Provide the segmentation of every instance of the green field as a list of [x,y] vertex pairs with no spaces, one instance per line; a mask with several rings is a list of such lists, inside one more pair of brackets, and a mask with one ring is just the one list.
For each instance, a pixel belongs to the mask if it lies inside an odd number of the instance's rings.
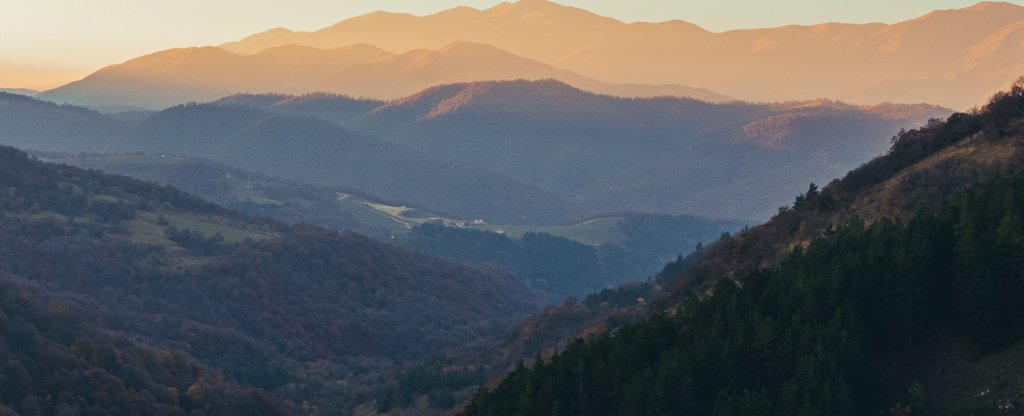
[[353,216],[356,221],[362,224],[374,227],[386,229],[392,234],[398,234],[406,232],[416,223],[411,220],[407,220],[397,215],[394,215],[385,210],[378,208],[379,205],[347,194],[339,193],[337,199],[342,209]]
[[606,243],[621,244],[625,237],[617,225],[624,217],[604,217],[588,220],[577,224],[566,226],[539,226],[517,225],[472,225],[471,228],[486,231],[502,233],[512,238],[521,238],[523,234],[530,232],[539,233],[546,233],[566,238],[590,245],[598,245]]
[[[191,214],[171,211],[138,211],[135,218],[120,224],[120,228],[124,230],[128,239],[141,243],[165,246],[171,248],[178,246],[163,234],[168,227],[173,226],[179,229],[189,229],[206,237],[212,236],[218,233],[222,235],[226,242],[240,242],[247,239],[260,240],[277,237],[271,230],[223,217]],[[158,224],[160,215],[166,221],[167,225]]]

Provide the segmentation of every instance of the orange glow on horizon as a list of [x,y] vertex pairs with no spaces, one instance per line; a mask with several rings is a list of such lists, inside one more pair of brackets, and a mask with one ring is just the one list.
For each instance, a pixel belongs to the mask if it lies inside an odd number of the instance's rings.
[[[295,30],[315,30],[348,18],[377,10],[388,10],[427,15],[461,5],[483,10],[495,6],[498,0],[436,0],[411,2],[407,0],[356,0],[340,2],[332,0],[310,0],[302,2],[300,7],[271,0],[251,0],[242,5],[229,1],[208,2],[203,0],[140,2],[125,0],[100,0],[85,2],[74,0],[39,0],[3,5],[4,24],[0,26],[0,87],[48,88],[81,78],[97,69],[161,50],[179,47],[217,44],[240,39],[273,27],[288,27]],[[784,0],[768,3],[751,0],[682,0],[671,2],[659,0],[559,0],[560,4],[577,7],[628,22],[678,19],[694,23],[713,31],[745,27],[770,27],[794,23],[805,24],[827,21],[895,21],[919,15],[936,8],[956,8],[972,4],[973,0],[908,0],[893,4],[879,0],[866,0],[854,3],[843,0]]]

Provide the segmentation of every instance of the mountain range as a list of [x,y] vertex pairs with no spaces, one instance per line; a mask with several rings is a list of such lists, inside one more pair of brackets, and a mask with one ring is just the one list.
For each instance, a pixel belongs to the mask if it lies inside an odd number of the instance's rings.
[[1024,76],[1024,7],[991,1],[894,23],[842,23],[712,32],[683,21],[628,23],[545,0],[521,0],[481,10],[463,6],[426,16],[376,12],[307,33],[278,28],[220,45],[165,50],[110,66],[70,84],[45,92],[0,89],[0,415],[380,415],[516,416],[525,415],[978,415],[1022,413],[1024,388]]
[[100,107],[127,107],[162,108],[193,101],[209,101],[235,93],[262,93],[305,94],[321,92],[382,99],[399,98],[439,84],[476,81],[530,79],[556,79],[593,92],[626,96],[684,96],[715,102],[729,101],[733,99],[705,90],[674,85],[608,84],[536,61],[514,55],[493,46],[464,42],[455,42],[436,49],[416,49],[398,55],[369,44],[355,44],[329,49],[319,49],[307,46],[287,45],[271,47],[249,55],[241,55],[216,47],[187,48],[164,51],[105,68],[81,80],[43,93],[41,99]]
[[1024,7],[1008,3],[986,2],[960,9],[941,10],[894,24],[848,24],[840,23],[710,32],[685,21],[628,23],[543,0],[523,0],[479,10],[463,6],[427,16],[380,12],[355,17],[316,31],[300,32],[277,28],[215,47],[168,50],[107,67],[82,80],[44,93],[43,99],[87,105],[134,105],[160,108],[189,101],[202,101],[237,92],[303,93],[321,91],[393,99],[436,84],[488,80],[554,78],[589,91],[626,96],[679,95],[708,100],[785,101],[823,97],[861,104],[925,102],[961,110],[984,103],[987,96],[1013,80],[1024,70],[1024,51],[1019,40],[1024,32]]
[[[514,276],[479,266],[450,263],[354,235],[252,219],[180,192],[124,177],[34,161],[19,151],[0,147],[0,341],[5,376],[19,382],[0,386],[0,413],[31,413],[51,400],[63,412],[186,414],[197,409],[216,414],[293,414],[416,407],[433,414],[453,407],[476,390],[464,414],[504,414],[524,407],[572,410],[606,401],[615,407],[755,408],[799,406],[802,397],[839,397],[805,404],[817,408],[900,406],[909,396],[915,408],[952,409],[953,413],[995,408],[1018,391],[1003,378],[1017,379],[1020,323],[1003,315],[1022,291],[1013,284],[994,292],[986,284],[1008,284],[1005,271],[1019,274],[1018,201],[1024,178],[1001,176],[1020,164],[1022,86],[997,97],[983,111],[934,121],[897,135],[888,152],[820,189],[812,186],[764,225],[725,236],[696,254],[667,265],[655,279],[603,291],[580,301],[570,300],[524,321],[497,351],[488,342],[516,317],[538,308],[537,297]],[[4,117],[50,119],[52,128],[121,124],[133,130],[155,117],[193,111],[222,122],[228,132],[251,117],[317,120],[222,104],[192,105],[138,119],[121,119],[71,106],[3,95]],[[692,400],[655,400],[673,382],[733,393],[754,382],[807,394],[766,395],[759,390],[720,400],[721,394],[697,394],[691,387],[680,390]],[[476,389],[486,381],[486,367],[503,373],[507,361],[560,344],[564,350],[513,368],[510,377],[492,389]],[[845,370],[821,383],[804,366],[826,362]],[[248,97],[264,106],[302,105],[291,97]],[[185,142],[210,140],[209,123],[178,137]],[[736,375],[731,364],[761,355],[773,358],[750,361],[759,371]],[[872,110],[893,117],[909,112],[903,106]],[[517,394],[533,380],[546,394]],[[582,334],[586,340],[560,343],[561,336]],[[848,377],[859,368],[890,370]],[[992,399],[974,393],[978,385],[999,397]],[[482,364],[451,357],[491,357]],[[396,361],[415,363],[405,372],[396,370]],[[581,399],[574,388],[582,383],[590,394]],[[149,121],[162,129],[170,128],[161,118]],[[805,338],[784,336],[798,327]],[[899,267],[934,263],[934,269]],[[821,384],[838,396],[815,392]],[[61,389],[59,397],[46,399],[46,392]],[[815,321],[816,309],[831,319]]]
[[37,150],[73,152],[158,152],[213,159],[239,168],[303,182],[347,187],[387,201],[399,201],[453,218],[480,218],[499,224],[556,224],[582,219],[588,216],[628,211],[670,214],[692,214],[722,218],[765,218],[798,189],[792,183],[829,181],[884,150],[897,130],[948,114],[948,110],[926,105],[861,107],[825,101],[778,104],[715,104],[684,98],[627,99],[589,93],[555,81],[508,81],[455,84],[434,87],[396,101],[380,102],[319,94],[305,97],[234,96],[212,104],[179,106],[141,117],[108,116],[80,108],[9,96],[0,114],[7,122],[2,143]]
[[[785,201],[746,196],[796,193],[799,189],[781,189],[774,178],[785,177],[795,182],[825,182],[841,175],[861,162],[884,151],[890,139],[899,129],[949,114],[947,110],[927,105],[909,106],[886,105],[862,107],[826,101],[763,105],[737,103],[711,104],[695,100],[669,98],[625,99],[585,92],[554,81],[462,83],[436,87],[402,99],[388,102],[362,115],[333,120],[345,127],[401,145],[446,162],[488,171],[579,201],[583,207],[599,207],[602,212],[631,211],[743,218],[764,218]],[[278,111],[294,111],[294,104],[275,105]],[[241,105],[241,97],[230,101]]]

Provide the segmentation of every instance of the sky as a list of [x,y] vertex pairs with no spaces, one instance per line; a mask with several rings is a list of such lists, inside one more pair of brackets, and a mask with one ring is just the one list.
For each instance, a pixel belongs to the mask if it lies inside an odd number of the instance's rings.
[[[493,0],[259,0],[234,1],[215,0],[0,0],[0,87],[48,89],[82,77],[102,67],[168,48],[217,44],[238,39],[274,27],[285,27],[295,30],[315,30],[348,18],[378,10],[395,11],[423,15],[462,5],[483,9],[498,4]],[[590,0],[563,0],[558,2],[629,22],[644,21],[685,20],[713,31],[828,22],[866,23],[877,22],[890,23],[915,17],[936,9],[961,8],[977,2],[973,0]]]

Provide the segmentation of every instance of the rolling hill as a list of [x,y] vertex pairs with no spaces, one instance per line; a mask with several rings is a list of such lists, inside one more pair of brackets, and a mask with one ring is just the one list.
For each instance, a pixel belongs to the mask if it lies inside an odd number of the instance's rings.
[[901,127],[919,125],[930,118],[947,116],[948,110],[925,105],[860,107],[825,101],[764,105],[736,103],[715,105],[695,100],[667,98],[626,99],[589,93],[554,81],[514,81],[455,84],[432,88],[401,100],[393,101],[344,123],[345,127],[392,141],[448,162],[489,171],[569,197],[602,212],[629,211],[741,218],[765,218],[786,200],[778,197],[798,192],[793,183],[825,183],[883,151]]
[[39,91],[29,89],[19,88],[0,88],[0,92],[29,96],[38,95]]
[[85,108],[66,105],[58,105],[21,95],[0,92],[0,135],[5,145],[40,150],[78,152],[97,148],[117,135],[127,125],[114,118]]
[[294,414],[304,403],[331,413],[348,412],[362,393],[341,386],[355,381],[371,392],[376,378],[392,370],[395,361],[414,362],[435,356],[450,346],[481,341],[501,332],[513,319],[537,308],[537,296],[509,274],[452,263],[402,250],[355,234],[340,234],[309,226],[287,226],[267,220],[254,220],[172,189],[132,179],[35,161],[18,151],[3,146],[0,157],[0,292],[6,298],[0,316],[5,374],[20,381],[0,388],[0,404],[22,413],[44,404],[56,381],[64,385],[52,405],[103,413],[143,414],[154,407],[163,414],[185,414],[195,408],[219,414]]
[[546,224],[562,222],[588,215],[571,200],[488,172],[437,161],[416,151],[353,132],[335,124],[313,118],[279,114],[246,107],[215,105],[178,106],[140,119],[126,120],[71,106],[60,106],[11,95],[0,95],[6,104],[0,107],[0,117],[11,120],[10,128],[0,129],[0,142],[29,149],[66,152],[121,153],[131,152],[168,153],[205,158],[226,163],[238,169],[267,174],[295,181],[348,188],[379,200],[404,202],[454,218],[478,218],[482,216],[497,222]]
[[[902,128],[923,124],[927,119],[946,116],[950,111],[927,105],[856,106],[823,100],[774,104],[714,104],[690,99],[670,98],[628,99],[585,92],[554,80],[464,83],[434,87],[396,101],[382,102],[325,94],[301,96],[251,95],[231,96],[211,104],[179,106],[154,114],[139,113],[139,117],[117,117],[8,96],[9,105],[0,117],[9,117],[17,130],[0,133],[4,143],[39,150],[75,152],[133,152],[166,153],[213,159],[237,168],[301,182],[344,187],[379,200],[405,203],[449,218],[482,219],[495,224],[544,225],[566,224],[596,215],[629,212],[696,215],[719,218],[767,218],[793,194],[805,188],[797,183],[825,183],[886,149],[890,138]],[[79,125],[86,119],[103,129],[93,131]]]
[[710,32],[684,21],[626,23],[575,8],[541,0],[505,2],[485,10],[461,7],[422,17],[398,13],[377,12],[349,19],[313,32],[296,32],[279,28],[220,46],[239,54],[253,54],[272,46],[295,45],[330,48],[361,42],[400,52],[423,48],[435,49],[458,40],[491,45],[511,53],[611,83],[676,84],[699,86],[745,101],[778,101],[824,97],[868,105],[884,101],[909,103],[926,102],[962,110],[982,104],[987,97],[1016,78],[1024,69],[1024,57],[1018,39],[1024,8],[1010,3],[986,2],[957,10],[939,10],[917,18],[891,24],[848,24],[840,23]]

